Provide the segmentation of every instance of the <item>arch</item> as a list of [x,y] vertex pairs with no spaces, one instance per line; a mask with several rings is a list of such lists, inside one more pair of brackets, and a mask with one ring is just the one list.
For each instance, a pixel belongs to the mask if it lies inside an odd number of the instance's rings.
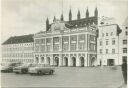
[[54,59],[54,64],[55,66],[59,66],[59,59],[60,58],[56,57]]
[[51,65],[50,64],[50,57],[47,57],[47,64]]
[[34,58],[36,59],[35,62],[38,63],[39,63],[39,58],[38,57]]
[[68,59],[69,58],[65,57],[64,56],[63,63],[64,66],[68,66]]
[[94,57],[91,58],[91,63],[90,64],[91,66],[95,66],[95,64],[96,58]]
[[84,63],[85,63],[84,57],[80,57],[80,66],[83,67],[84,67]]
[[41,57],[41,63],[44,63],[44,57]]
[[76,65],[76,58],[74,57],[72,57],[72,66],[75,67]]

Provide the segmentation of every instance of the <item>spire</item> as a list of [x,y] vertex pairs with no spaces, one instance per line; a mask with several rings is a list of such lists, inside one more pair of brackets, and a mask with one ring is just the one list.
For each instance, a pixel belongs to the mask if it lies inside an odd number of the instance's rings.
[[70,8],[69,15],[69,21],[73,20],[72,19],[72,13]]
[[98,10],[96,6],[94,14],[96,18],[97,16],[98,18]]
[[62,12],[60,20],[63,21],[64,21],[63,13]]
[[78,10],[77,16],[77,20],[81,19],[80,18],[80,11]]
[[49,29],[49,19],[47,17],[46,24],[46,31],[50,30]]
[[89,16],[89,13],[88,8],[87,6],[86,14],[86,18],[90,17]]
[[56,17],[54,16],[53,22],[55,22],[56,21]]

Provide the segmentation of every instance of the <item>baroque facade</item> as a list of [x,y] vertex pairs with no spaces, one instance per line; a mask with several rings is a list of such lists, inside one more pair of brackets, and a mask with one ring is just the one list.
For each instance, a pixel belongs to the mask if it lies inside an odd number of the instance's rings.
[[32,63],[33,62],[33,58],[34,46],[33,42],[34,42],[33,38],[33,34],[31,34],[29,35],[15,36],[11,37],[5,41],[2,45],[2,63],[15,62]]
[[34,36],[34,62],[37,63],[41,63],[48,64],[56,66],[93,66],[97,64],[97,54],[96,56],[97,47],[96,49],[97,43],[96,41],[97,37],[97,30],[98,16],[98,12],[97,7],[94,12],[94,16],[91,17],[90,18],[88,9],[86,10],[86,14],[85,18],[81,18],[80,13],[80,11],[78,11],[77,18],[76,20],[72,20],[72,13],[70,8],[69,15],[69,21],[64,21],[64,18],[62,13],[59,21],[54,17],[53,23],[49,24],[49,21],[47,17],[46,24],[46,31],[37,33]]

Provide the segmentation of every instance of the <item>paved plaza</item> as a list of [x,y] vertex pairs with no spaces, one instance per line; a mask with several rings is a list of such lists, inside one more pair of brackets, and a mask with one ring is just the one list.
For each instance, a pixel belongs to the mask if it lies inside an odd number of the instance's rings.
[[113,69],[112,67],[57,67],[56,66],[54,75],[50,75],[36,76],[32,76],[28,74],[23,74],[7,73],[3,73],[1,74],[1,78],[2,82],[1,83],[2,87],[12,87],[10,88],[19,87],[78,87],[95,88],[119,88],[120,85],[122,85],[123,81],[121,70],[121,68],[119,67]]

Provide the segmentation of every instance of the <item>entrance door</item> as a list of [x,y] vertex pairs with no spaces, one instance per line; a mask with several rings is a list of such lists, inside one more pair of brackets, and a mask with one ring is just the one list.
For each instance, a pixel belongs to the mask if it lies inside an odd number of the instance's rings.
[[108,59],[107,62],[108,67],[109,66],[113,66],[114,64],[114,59]]
[[74,57],[72,57],[72,66],[75,67],[76,65],[76,58]]
[[91,60],[90,66],[94,66],[95,64],[95,59],[96,61],[95,57],[92,57]]
[[39,59],[40,58],[36,57],[36,63],[39,63]]
[[80,66],[83,67],[84,67],[84,57],[80,57]]
[[59,64],[59,58],[57,57],[55,57],[55,66],[58,66]]
[[68,66],[68,58],[66,57],[64,57],[64,66]]
[[47,57],[47,62],[50,66],[50,57]]

